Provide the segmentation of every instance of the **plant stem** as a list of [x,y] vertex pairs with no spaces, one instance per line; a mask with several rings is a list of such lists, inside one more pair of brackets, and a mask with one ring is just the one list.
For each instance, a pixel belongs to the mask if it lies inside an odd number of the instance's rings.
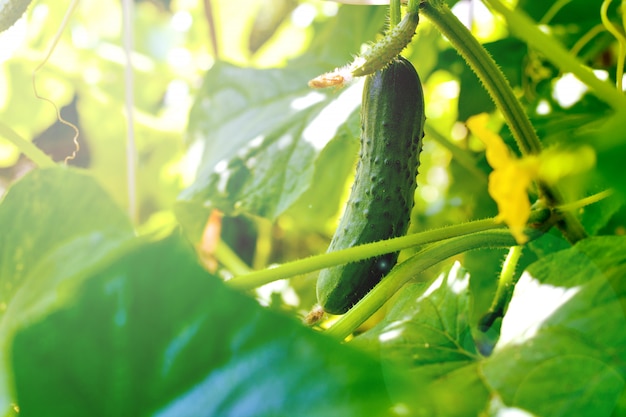
[[[396,292],[407,282],[415,277],[426,269],[450,257],[472,249],[485,248],[509,247],[517,243],[508,230],[490,230],[454,238],[428,246],[404,262],[400,264],[362,299],[356,304],[331,327],[325,333],[341,339],[346,338],[382,306]],[[528,235],[535,239],[538,235],[537,230],[527,231]]]
[[444,3],[434,5],[432,0],[421,5],[421,10],[438,28],[448,39],[477,75],[498,107],[502,112],[522,154],[538,154],[541,149],[541,144],[532,125],[529,120],[521,104],[514,94],[506,78],[493,59],[463,24],[458,19]]
[[474,234],[478,232],[503,227],[503,225],[496,223],[493,217],[489,219],[474,221],[458,225],[451,226],[377,242],[370,243],[286,263],[274,268],[270,268],[235,277],[227,282],[232,287],[244,290],[253,289],[274,281],[298,275],[349,262],[353,262],[401,250],[463,235]]
[[401,17],[401,4],[400,0],[391,0],[390,3],[389,14],[390,18],[389,29],[393,28],[394,27],[400,23]]
[[10,141],[14,145],[25,155],[41,168],[48,167],[53,167],[56,165],[53,160],[33,143],[23,138],[16,132],[8,126],[1,122],[0,123],[0,135]]
[[608,8],[612,0],[604,0],[601,7],[601,19],[605,28],[617,39],[619,46],[619,52],[616,65],[617,68],[616,73],[616,87],[618,91],[622,91],[622,80],[624,73],[624,60],[626,53],[626,39],[621,30],[617,25],[613,24],[608,17]]
[[[519,150],[523,155],[538,154],[541,150],[542,146],[528,117],[505,77],[493,59],[483,47],[451,11],[445,3],[434,0],[430,0],[421,4],[421,10],[439,29],[449,40],[476,74],[502,113],[517,143]],[[569,242],[574,243],[586,237],[586,232],[576,217],[570,213],[565,212],[557,226]],[[537,186],[541,197],[549,208],[562,204],[563,199],[558,189],[539,182]]]
[[134,39],[133,38],[133,25],[132,21],[134,13],[134,2],[130,0],[122,0],[123,30],[123,48],[126,61],[124,71],[124,78],[125,106],[127,121],[126,153],[128,209],[129,217],[136,225],[138,221],[137,190],[137,149],[135,140],[134,117],[134,86],[132,52]]
[[563,72],[570,72],[595,92],[598,97],[615,109],[620,109],[626,106],[626,99],[623,95],[607,82],[598,79],[590,68],[584,65],[574,56],[570,53],[552,36],[543,32],[522,10],[512,10],[499,0],[485,0],[486,5],[503,16],[512,32],[530,46],[543,54],[546,58]]
[[479,320],[479,330],[486,332],[497,318],[503,317],[505,308],[510,298],[516,282],[515,271],[523,250],[522,246],[512,246],[503,264],[494,299],[487,313]]
[[250,273],[251,271],[250,267],[222,240],[220,239],[216,246],[214,254],[218,261],[226,267],[230,271],[235,274],[244,275]]

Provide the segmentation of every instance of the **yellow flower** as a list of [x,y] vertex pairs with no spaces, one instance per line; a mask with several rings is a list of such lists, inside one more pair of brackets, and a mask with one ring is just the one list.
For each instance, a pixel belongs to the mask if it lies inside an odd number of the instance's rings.
[[538,159],[533,156],[521,159],[514,157],[499,135],[487,129],[487,123],[490,117],[485,113],[468,118],[467,125],[471,132],[484,142],[486,147],[486,158],[493,170],[489,177],[488,192],[497,204],[499,213],[497,219],[507,224],[512,234],[520,245],[524,243],[529,239],[524,233],[524,228],[530,215],[531,207],[527,191],[538,170]]
[[530,215],[531,207],[528,195],[528,190],[533,180],[540,180],[547,184],[555,184],[562,178],[589,170],[595,165],[596,157],[594,150],[588,146],[581,146],[569,149],[557,148],[546,149],[537,155],[531,155],[518,158],[512,154],[499,135],[491,131],[486,127],[490,117],[485,113],[468,118],[467,125],[471,132],[485,144],[487,161],[493,170],[489,177],[488,192],[497,204],[499,213],[497,219],[507,224],[512,234],[520,245],[524,243],[529,239],[523,232]]

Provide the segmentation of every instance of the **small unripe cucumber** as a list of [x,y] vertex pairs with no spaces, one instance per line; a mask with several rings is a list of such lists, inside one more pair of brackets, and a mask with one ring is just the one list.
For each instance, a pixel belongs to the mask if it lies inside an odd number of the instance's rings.
[[[405,235],[413,205],[419,156],[422,147],[423,129],[425,120],[423,90],[417,73],[412,64],[402,57],[397,57],[385,68],[367,77],[364,86],[361,113],[362,130],[361,135],[361,149],[354,183],[343,215],[329,247],[328,252]],[[383,256],[337,266],[322,270],[317,280],[317,298],[324,311],[334,314],[343,314],[376,285],[391,269],[397,261],[398,253],[391,253]]]

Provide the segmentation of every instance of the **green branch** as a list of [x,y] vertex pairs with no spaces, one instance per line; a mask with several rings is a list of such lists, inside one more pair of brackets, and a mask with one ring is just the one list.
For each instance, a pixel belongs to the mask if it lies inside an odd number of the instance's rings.
[[541,150],[541,143],[521,104],[517,98],[504,75],[490,55],[471,33],[458,19],[445,4],[434,5],[432,1],[423,3],[421,10],[451,43],[476,74],[502,113],[522,154],[538,154]]
[[510,299],[514,288],[517,281],[515,273],[517,266],[523,250],[522,246],[511,247],[503,265],[501,273],[499,278],[495,296],[489,309],[480,320],[478,326],[480,330],[484,332],[488,331],[496,319],[504,316],[504,311]]
[[389,29],[390,29],[396,26],[400,23],[401,17],[401,4],[400,0],[391,0],[390,2],[389,13],[390,18],[389,25]]
[[286,263],[277,267],[265,269],[242,275],[237,276],[226,282],[232,287],[244,290],[250,290],[280,279],[288,278],[298,275],[349,262],[353,262],[408,248],[487,230],[504,227],[492,218],[488,219],[481,220],[432,230],[377,242],[362,245]]
[[56,166],[55,162],[46,154],[33,143],[23,138],[16,132],[8,126],[1,122],[0,123],[0,135],[11,142],[14,145],[26,156],[41,168]]
[[[435,0],[431,0],[421,4],[421,10],[439,29],[448,39],[476,74],[503,115],[508,126],[522,154],[538,154],[542,148],[541,143],[528,117],[504,75],[493,59],[484,48],[450,10],[445,3]],[[570,213],[562,213],[563,219],[556,225],[570,243],[574,243],[586,237],[586,232],[576,217]],[[540,194],[548,207],[553,207],[563,204],[563,199],[559,190],[555,187],[539,182],[538,187]]]
[[[517,244],[508,230],[490,230],[459,237],[430,245],[419,252],[404,262],[398,265],[371,291],[344,315],[330,328],[325,333],[341,339],[346,338],[372,315],[406,283],[417,276],[428,268],[455,255],[477,248],[490,248],[509,247]],[[527,230],[526,232],[532,239],[537,237],[541,234],[535,230]]]

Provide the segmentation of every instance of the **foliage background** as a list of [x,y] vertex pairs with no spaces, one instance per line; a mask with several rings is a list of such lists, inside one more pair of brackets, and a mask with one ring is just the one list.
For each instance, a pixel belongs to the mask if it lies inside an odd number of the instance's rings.
[[[358,152],[360,82],[342,90],[310,91],[308,79],[345,63],[385,27],[386,6],[341,6],[325,1],[212,1],[217,36],[212,36],[204,4],[197,0],[135,2],[133,63],[139,211],[128,215],[124,66],[120,4],[82,0],[51,58],[35,78],[39,92],[64,109],[61,114],[80,128],[81,150],[70,168],[37,169],[5,138],[0,138],[0,231],[0,327],[3,371],[0,375],[0,412],[6,415],[95,415],[505,415],[514,409],[522,415],[624,415],[624,219],[623,197],[624,115],[587,90],[568,105],[561,95],[582,86],[528,45],[509,33],[503,21],[487,12],[481,2],[449,2],[462,20],[474,15],[472,31],[493,56],[515,89],[545,145],[591,145],[596,155],[595,168],[562,180],[567,201],[575,201],[613,186],[612,196],[576,212],[591,237],[572,247],[554,230],[526,246],[516,274],[521,277],[505,317],[485,334],[476,325],[491,303],[506,249],[471,251],[421,273],[344,345],[298,322],[315,303],[315,272],[276,283],[245,295],[228,288],[218,279],[325,252],[349,189]],[[488,167],[482,143],[465,129],[466,118],[485,111],[493,114],[490,123],[515,150],[507,128],[474,74],[429,21],[422,18],[417,35],[405,53],[418,70],[425,88],[428,121],[410,233],[495,215],[498,211],[487,192]],[[57,122],[53,107],[34,96],[32,70],[39,64],[66,11],[57,1],[41,0],[13,28],[1,34],[0,121],[60,161],[72,152],[71,130]],[[518,2],[516,9],[544,25],[549,34],[610,80],[615,77],[618,47],[614,38],[600,26],[600,1]],[[205,225],[213,207],[223,211],[221,236],[234,253],[206,253]],[[608,15],[619,22],[618,6],[612,5]],[[408,259],[418,248],[404,251],[400,259]],[[580,41],[599,27],[589,42]]]

